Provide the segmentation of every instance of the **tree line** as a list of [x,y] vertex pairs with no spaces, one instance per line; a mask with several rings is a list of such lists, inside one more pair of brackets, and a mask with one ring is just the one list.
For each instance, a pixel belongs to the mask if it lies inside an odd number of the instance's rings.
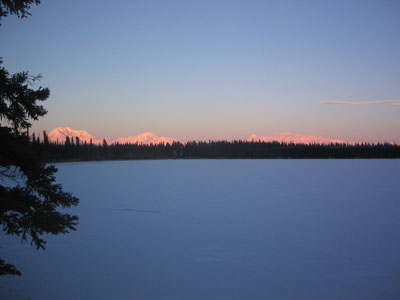
[[67,136],[65,142],[50,142],[45,131],[42,140],[32,135],[31,140],[31,146],[34,151],[42,156],[45,161],[50,162],[73,161],[118,160],[161,159],[253,159],[299,158],[301,159],[310,158],[324,159],[331,158],[400,158],[400,145],[385,143],[367,143],[351,144],[343,143],[321,144],[300,144],[280,142],[245,141],[241,140],[229,141],[193,141],[185,143],[175,142],[171,144],[149,144],[129,143],[125,144],[117,143],[108,144],[104,139],[102,144],[94,144],[90,142],[82,141],[77,137],[71,138]]

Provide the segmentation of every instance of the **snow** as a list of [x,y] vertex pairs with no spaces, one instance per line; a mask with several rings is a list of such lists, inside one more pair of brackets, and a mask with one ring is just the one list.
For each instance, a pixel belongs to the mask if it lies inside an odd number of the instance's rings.
[[[162,136],[158,136],[151,132],[146,132],[135,136],[119,137],[118,139],[112,140],[106,137],[98,138],[84,130],[75,130],[68,127],[59,127],[52,130],[48,135],[49,141],[63,143],[67,136],[75,141],[75,137],[79,137],[80,141],[90,143],[91,139],[93,144],[102,144],[104,138],[108,144],[115,143],[126,144],[124,143],[139,144],[154,144],[167,143],[171,144],[175,142],[186,143],[175,138]],[[321,144],[338,143],[345,143],[345,141],[337,139],[333,139],[325,137],[309,135],[300,133],[282,132],[283,133],[278,133],[271,136],[262,136],[252,135],[246,140],[250,142],[254,141],[273,142],[273,141],[299,144],[300,143],[306,144],[315,143]]]
[[400,292],[400,240],[398,236],[400,225],[400,200],[398,196],[398,175],[400,160],[153,160],[142,161],[71,163],[56,164],[59,169],[57,177],[67,191],[71,191],[82,200],[79,207],[72,211],[80,216],[78,231],[66,235],[45,237],[48,242],[46,251],[37,251],[27,243],[22,244],[14,237],[1,237],[0,257],[16,264],[23,273],[22,277],[0,276],[0,299],[256,299],[398,299]]
[[317,136],[306,134],[286,132],[281,132],[283,133],[278,133],[271,136],[262,136],[252,135],[246,140],[250,142],[252,141],[273,142],[275,141],[280,142],[300,144],[310,144],[315,143],[319,144],[342,143],[346,143],[345,141],[337,139],[333,139],[325,137]]
[[104,138],[108,143],[111,143],[109,139],[105,137],[98,139],[93,135],[84,130],[75,130],[68,127],[58,127],[49,132],[48,137],[49,141],[54,142],[64,143],[66,139],[67,136],[72,139],[74,143],[75,141],[75,137],[79,138],[81,142],[85,142],[90,143],[91,140],[93,144],[101,144]]
[[90,143],[91,140],[93,144],[102,144],[104,138],[108,144],[115,143],[123,143],[121,144],[129,143],[136,144],[134,143],[143,144],[154,144],[167,143],[171,144],[174,142],[178,142],[178,140],[174,138],[166,137],[162,136],[158,136],[151,132],[147,132],[134,136],[124,137],[120,137],[115,140],[111,140],[107,137],[103,137],[98,139],[93,135],[84,130],[75,130],[68,127],[59,127],[52,130],[48,135],[49,141],[54,142],[64,143],[67,136],[75,141],[75,137],[79,137],[80,141],[83,142]]
[[133,143],[144,144],[158,144],[162,143],[164,144],[168,143],[171,144],[178,141],[177,139],[168,137],[161,136],[161,137],[155,135],[154,133],[150,132],[146,132],[136,136],[122,137],[121,137],[113,141],[113,142],[117,142],[123,144],[128,143],[135,144]]

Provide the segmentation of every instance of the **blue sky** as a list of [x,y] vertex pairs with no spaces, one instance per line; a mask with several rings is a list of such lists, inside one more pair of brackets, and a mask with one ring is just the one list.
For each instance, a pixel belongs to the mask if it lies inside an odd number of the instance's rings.
[[10,73],[28,69],[32,74],[43,74],[41,85],[50,87],[51,97],[45,104],[49,114],[33,125],[35,131],[48,130],[61,126],[87,130],[95,135],[113,138],[153,131],[158,135],[171,136],[184,140],[232,139],[247,138],[250,134],[265,135],[286,131],[312,134],[352,141],[400,141],[400,106],[389,103],[361,104],[324,104],[323,101],[364,102],[382,100],[400,100],[400,1],[206,1],[45,1],[31,10],[32,16],[22,20],[12,17],[4,19],[0,31],[0,55]]

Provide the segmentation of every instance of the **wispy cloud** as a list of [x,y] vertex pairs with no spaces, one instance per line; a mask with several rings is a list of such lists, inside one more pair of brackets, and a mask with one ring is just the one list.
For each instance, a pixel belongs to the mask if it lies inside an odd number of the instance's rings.
[[396,106],[400,106],[400,100],[375,100],[371,101],[361,101],[357,102],[351,101],[324,101],[321,103],[326,104],[347,105],[363,105],[378,104],[387,103]]

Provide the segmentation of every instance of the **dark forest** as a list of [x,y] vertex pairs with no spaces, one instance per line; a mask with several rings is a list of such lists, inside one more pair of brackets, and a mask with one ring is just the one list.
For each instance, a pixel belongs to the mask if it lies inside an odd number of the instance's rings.
[[386,143],[332,144],[302,144],[271,142],[251,142],[239,140],[233,141],[208,141],[165,144],[121,144],[117,143],[109,144],[105,141],[100,145],[80,141],[78,137],[72,138],[67,137],[64,143],[50,143],[45,132],[44,139],[39,139],[32,135],[30,146],[43,159],[48,162],[77,161],[116,160],[165,159],[312,159],[325,159],[334,158],[339,159],[362,158],[400,158],[400,145]]

